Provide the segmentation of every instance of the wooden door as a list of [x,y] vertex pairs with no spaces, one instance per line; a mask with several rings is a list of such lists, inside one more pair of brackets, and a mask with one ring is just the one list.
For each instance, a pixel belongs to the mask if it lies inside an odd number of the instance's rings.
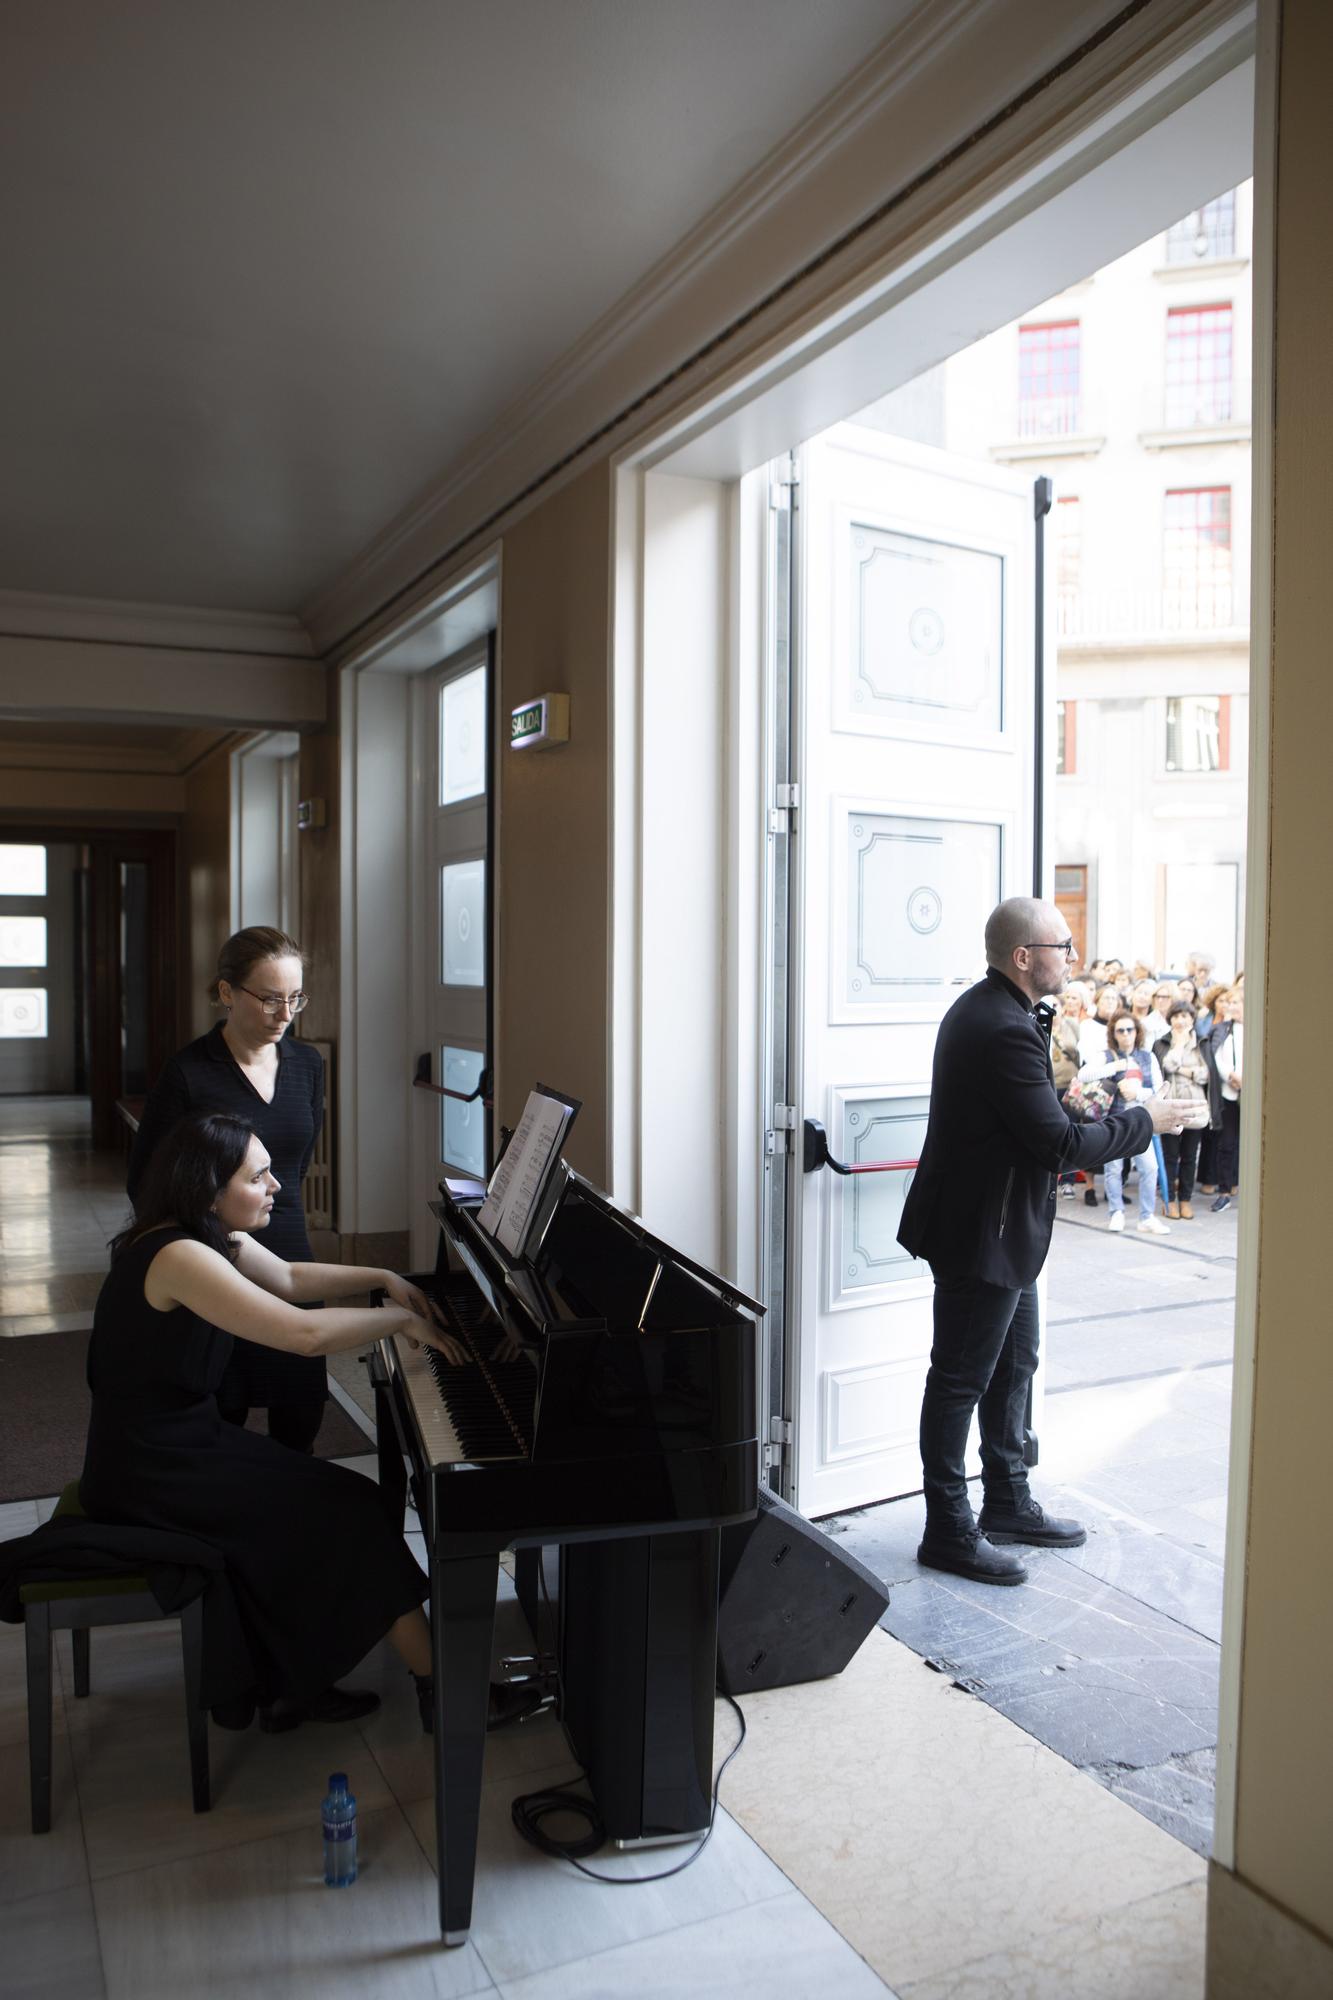
[[121,1135],[115,1106],[119,1098],[145,1096],[176,1046],[177,933],[176,928],[175,833],[170,829],[126,829],[88,835],[90,908],[89,1077],[93,1145],[112,1148]]

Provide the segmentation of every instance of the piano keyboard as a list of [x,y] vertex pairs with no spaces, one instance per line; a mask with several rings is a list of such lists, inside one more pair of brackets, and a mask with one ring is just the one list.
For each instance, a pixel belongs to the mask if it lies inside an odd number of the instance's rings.
[[524,1356],[502,1361],[487,1353],[496,1324],[472,1292],[456,1297],[433,1285],[429,1289],[454,1335],[469,1349],[470,1361],[452,1365],[435,1349],[411,1346],[403,1336],[390,1337],[397,1365],[412,1402],[432,1466],[529,1458],[532,1446],[536,1374],[532,1362]]

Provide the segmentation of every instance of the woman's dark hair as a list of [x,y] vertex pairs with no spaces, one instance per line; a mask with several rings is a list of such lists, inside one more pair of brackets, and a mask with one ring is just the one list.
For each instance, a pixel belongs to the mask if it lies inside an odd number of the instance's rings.
[[1196,1023],[1196,1012],[1193,1006],[1187,1001],[1179,998],[1168,1010],[1167,1017],[1168,1026],[1179,1015],[1188,1015],[1192,1028]]
[[209,997],[216,1003],[220,1000],[219,985],[223,980],[232,985],[243,985],[257,964],[268,958],[292,957],[304,963],[304,953],[297,942],[281,930],[266,926],[257,926],[241,930],[228,938],[219,951],[216,976],[209,988]]
[[1111,1017],[1107,1024],[1107,1032],[1108,1050],[1114,1046],[1114,1039],[1117,1029],[1124,1023],[1129,1023],[1135,1031],[1135,1046],[1140,1049],[1144,1044],[1143,1021],[1127,1010],[1123,1010]]
[[254,1132],[250,1125],[237,1117],[210,1114],[186,1117],[175,1126],[151,1156],[136,1198],[133,1222],[110,1242],[113,1259],[145,1232],[170,1222],[195,1235],[232,1261],[236,1255],[228,1233],[212,1209],[219,1192],[243,1165]]

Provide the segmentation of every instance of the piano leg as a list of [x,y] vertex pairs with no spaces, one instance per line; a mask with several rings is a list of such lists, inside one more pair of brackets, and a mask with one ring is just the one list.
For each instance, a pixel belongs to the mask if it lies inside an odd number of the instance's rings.
[[431,1618],[434,1670],[435,1809],[441,1934],[447,1946],[466,1943],[471,1922],[498,1570],[498,1553],[431,1562]]

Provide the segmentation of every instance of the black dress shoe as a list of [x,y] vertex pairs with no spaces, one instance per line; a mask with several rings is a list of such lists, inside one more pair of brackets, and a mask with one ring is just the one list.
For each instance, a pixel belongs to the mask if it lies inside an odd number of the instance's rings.
[[380,1705],[380,1697],[375,1691],[349,1689],[333,1686],[303,1701],[280,1699],[259,1709],[260,1729],[266,1733],[286,1733],[305,1721],[336,1723],[358,1720],[376,1711]]
[[951,1536],[931,1536],[929,1530],[918,1548],[917,1559],[921,1565],[963,1576],[981,1582],[1002,1585],[1016,1585],[1025,1582],[1028,1574],[1020,1559],[995,1548],[978,1528],[968,1532]]
[[220,1728],[237,1731],[246,1730],[253,1721],[256,1713],[256,1702],[252,1695],[213,1705],[210,1711],[213,1722]]
[[1077,1547],[1086,1543],[1086,1531],[1077,1520],[1047,1515],[1036,1500],[1029,1497],[1016,1508],[1007,1509],[983,1505],[978,1522],[980,1530],[991,1542],[1001,1545],[1017,1543],[1040,1547]]

